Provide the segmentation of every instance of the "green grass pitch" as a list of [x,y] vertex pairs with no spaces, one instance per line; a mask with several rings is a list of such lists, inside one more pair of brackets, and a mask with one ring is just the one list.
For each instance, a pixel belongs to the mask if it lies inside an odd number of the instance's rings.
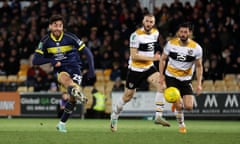
[[240,121],[230,121],[224,120],[220,121],[194,120],[186,120],[186,122],[188,132],[185,134],[178,133],[178,127],[175,120],[170,120],[172,127],[163,127],[159,125],[154,125],[152,120],[134,119],[129,120],[127,119],[119,119],[118,131],[114,133],[110,131],[108,119],[95,120],[91,119],[69,119],[67,126],[68,133],[59,133],[55,127],[59,119],[46,119],[14,118],[10,119],[4,118],[0,118],[0,144],[240,144]]

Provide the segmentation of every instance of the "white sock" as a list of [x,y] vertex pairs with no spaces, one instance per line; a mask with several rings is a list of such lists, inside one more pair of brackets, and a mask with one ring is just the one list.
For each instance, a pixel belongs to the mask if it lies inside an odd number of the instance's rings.
[[115,113],[119,114],[122,110],[124,105],[125,105],[125,103],[122,98],[120,98],[116,105],[115,112]]
[[165,100],[163,94],[164,93],[157,92],[155,98],[155,102],[156,110],[155,108],[156,113],[155,114],[155,118],[160,117],[162,117],[164,108]]
[[184,122],[181,124],[179,124],[179,127],[186,127]]
[[61,121],[58,123],[65,125],[65,123]]
[[119,115],[122,110],[124,105],[125,105],[125,103],[122,98],[122,96],[115,105],[113,109],[112,118],[118,119]]
[[185,127],[184,120],[184,115],[183,111],[175,111],[176,118],[178,123],[179,123],[179,127]]

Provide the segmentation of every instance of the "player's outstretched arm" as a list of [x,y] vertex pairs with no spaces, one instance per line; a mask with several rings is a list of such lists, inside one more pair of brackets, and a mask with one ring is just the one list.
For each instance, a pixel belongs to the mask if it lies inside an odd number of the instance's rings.
[[55,59],[46,58],[41,54],[35,52],[33,57],[32,64],[35,65],[40,65],[48,63],[51,63],[54,67],[56,65],[57,61],[53,60]]
[[95,73],[94,62],[93,54],[92,53],[88,47],[85,47],[82,51],[87,57],[88,63],[89,65],[88,78],[92,78],[95,77]]

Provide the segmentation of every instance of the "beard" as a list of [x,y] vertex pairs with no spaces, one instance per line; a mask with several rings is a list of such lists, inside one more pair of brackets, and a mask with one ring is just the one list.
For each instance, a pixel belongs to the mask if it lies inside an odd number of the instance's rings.
[[183,43],[187,42],[188,38],[188,37],[181,36],[179,37],[180,39]]
[[53,36],[57,38],[57,40],[60,36],[62,32],[58,30],[54,30],[56,31],[52,31]]
[[148,33],[151,31],[152,27],[150,26],[144,26],[144,30]]

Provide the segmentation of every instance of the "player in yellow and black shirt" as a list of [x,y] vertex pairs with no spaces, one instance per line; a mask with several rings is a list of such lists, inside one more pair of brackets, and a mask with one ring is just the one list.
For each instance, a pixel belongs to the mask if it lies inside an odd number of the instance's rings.
[[180,25],[177,33],[177,37],[169,40],[164,48],[162,55],[162,59],[159,64],[160,78],[160,83],[162,84],[166,83],[166,87],[175,87],[179,89],[182,98],[173,105],[176,107],[176,117],[178,121],[179,125],[179,132],[186,133],[186,127],[184,123],[184,116],[183,109],[188,110],[192,110],[193,106],[193,89],[191,83],[192,78],[195,70],[196,70],[197,84],[196,93],[199,94],[202,89],[202,73],[203,69],[202,62],[202,49],[200,45],[196,42],[190,38],[191,32],[191,25],[188,23],[184,23]]
[[95,77],[93,56],[91,52],[79,38],[75,35],[71,33],[67,32],[63,30],[64,20],[62,16],[58,15],[54,15],[50,18],[49,27],[50,32],[47,35],[43,37],[39,43],[38,47],[35,51],[33,62],[34,65],[39,65],[47,63],[51,63],[57,76],[57,79],[60,85],[60,89],[62,92],[66,92],[70,95],[70,99],[66,105],[61,120],[57,126],[57,129],[61,132],[67,132],[65,128],[65,124],[68,119],[74,108],[76,103],[76,99],[80,100],[83,104],[86,100],[85,96],[81,93],[80,88],[82,77],[80,69],[81,60],[80,57],[79,52],[83,52],[87,57],[89,65],[88,77],[91,78]]
[[135,31],[135,32],[131,34],[130,39],[130,54],[128,70],[126,81],[126,87],[123,95],[116,104],[113,109],[111,116],[111,121],[110,125],[112,132],[117,131],[117,123],[119,115],[123,107],[127,102],[131,100],[140,84],[143,80],[147,80],[151,84],[156,87],[157,91],[155,101],[156,106],[156,110],[155,123],[160,124],[164,126],[171,126],[168,122],[162,118],[162,115],[164,103],[164,99],[160,88],[159,79],[159,73],[154,65],[154,61],[160,61],[160,54],[155,52],[158,46],[158,42],[159,32],[155,27],[154,29],[155,21],[155,17],[150,14],[144,16],[143,21],[143,26]]

